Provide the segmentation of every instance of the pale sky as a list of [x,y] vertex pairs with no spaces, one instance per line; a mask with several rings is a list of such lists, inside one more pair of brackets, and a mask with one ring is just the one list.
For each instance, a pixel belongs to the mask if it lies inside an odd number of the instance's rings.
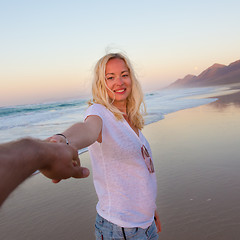
[[240,12],[240,0],[204,0],[200,1],[188,0],[171,0],[167,1],[157,0],[90,0],[86,1],[66,0],[0,0],[0,106],[41,102],[62,99],[90,96],[91,89],[92,71],[96,61],[108,51],[121,51],[126,53],[131,60],[145,92],[161,88],[188,74],[199,74],[208,67],[216,63],[227,64],[240,59]]

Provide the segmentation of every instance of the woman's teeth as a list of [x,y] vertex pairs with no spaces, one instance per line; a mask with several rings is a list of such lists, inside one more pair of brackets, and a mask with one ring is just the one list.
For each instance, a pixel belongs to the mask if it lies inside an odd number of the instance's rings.
[[120,90],[115,90],[115,92],[120,93],[124,92],[126,90],[124,89]]

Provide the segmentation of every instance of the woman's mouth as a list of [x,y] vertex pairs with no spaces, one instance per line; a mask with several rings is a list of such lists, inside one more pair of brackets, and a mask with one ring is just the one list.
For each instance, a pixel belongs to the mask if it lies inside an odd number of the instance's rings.
[[125,93],[126,89],[127,88],[123,88],[123,89],[114,90],[115,93],[121,94]]

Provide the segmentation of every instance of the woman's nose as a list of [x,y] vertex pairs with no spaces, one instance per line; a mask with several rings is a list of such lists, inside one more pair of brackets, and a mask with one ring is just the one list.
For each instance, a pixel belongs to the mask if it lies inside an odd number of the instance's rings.
[[116,77],[116,84],[122,85],[123,83],[123,78],[121,76],[117,76],[119,77]]

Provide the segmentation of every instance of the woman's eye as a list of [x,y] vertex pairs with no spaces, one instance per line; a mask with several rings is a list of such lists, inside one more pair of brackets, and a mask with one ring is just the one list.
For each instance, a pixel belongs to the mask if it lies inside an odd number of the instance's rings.
[[114,77],[110,76],[112,77],[108,76],[110,77],[107,77],[107,80],[114,80]]
[[123,78],[126,78],[130,75],[127,74],[122,75]]

